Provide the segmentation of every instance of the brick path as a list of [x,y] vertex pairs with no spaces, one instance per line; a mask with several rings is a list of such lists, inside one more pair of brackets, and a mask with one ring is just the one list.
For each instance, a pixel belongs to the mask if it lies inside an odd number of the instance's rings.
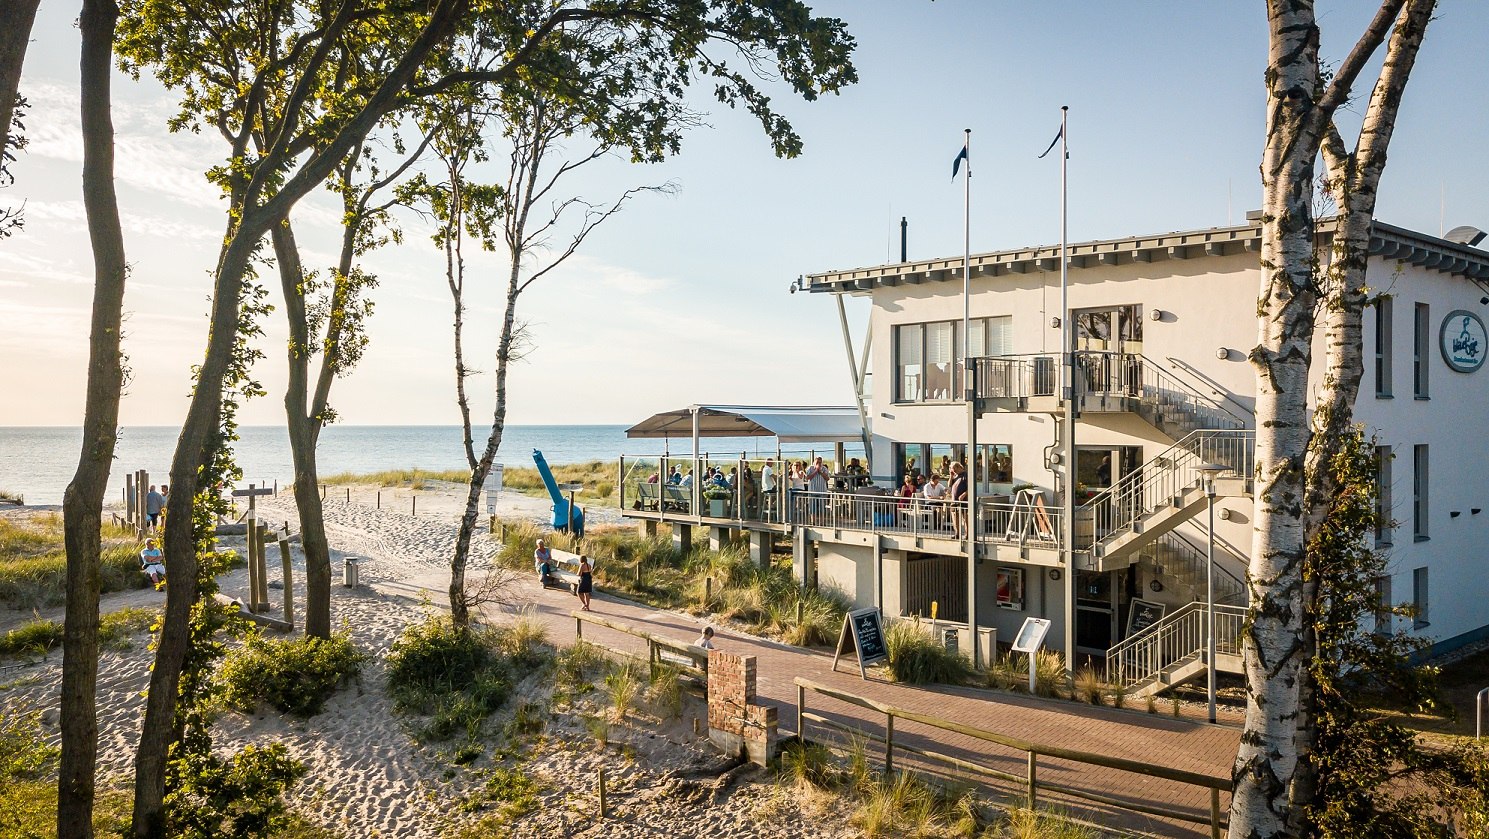
[[[902,686],[873,677],[860,679],[854,662],[832,672],[832,655],[720,630],[714,640],[722,650],[757,656],[759,701],[777,705],[782,735],[795,734],[797,676],[881,702],[1036,743],[1123,758],[1216,776],[1227,777],[1239,743],[1238,724],[1214,725],[1173,717],[1166,712],[1158,715],[968,688]],[[1209,790],[1126,772],[1040,757],[1038,764],[1039,781],[1061,784],[1125,801],[1168,807],[1208,818]],[[1024,775],[1027,755],[994,744],[896,719],[895,741],[971,760],[1014,775]],[[1098,824],[1153,835],[1179,837],[1208,836],[1208,827],[1149,816],[1041,791],[1041,801]],[[592,606],[598,615],[690,643],[701,630],[701,620],[597,593]],[[534,581],[522,583],[538,614],[548,621],[551,640],[560,645],[572,643],[576,634],[575,620],[569,615],[579,602],[566,592],[543,590]],[[884,732],[883,715],[809,692],[806,704],[811,711],[877,734]],[[449,577],[433,572],[396,581],[373,581],[373,588],[385,594],[444,601]],[[647,647],[642,639],[589,623],[584,630],[585,640],[644,656]],[[1016,801],[1023,799],[1022,785],[976,777],[976,783]],[[812,739],[842,738],[840,733],[808,726]],[[882,747],[869,743],[869,755],[882,761]],[[1229,794],[1221,793],[1222,809],[1229,805]],[[908,758],[896,750],[897,766]],[[949,774],[937,764],[937,774]]]

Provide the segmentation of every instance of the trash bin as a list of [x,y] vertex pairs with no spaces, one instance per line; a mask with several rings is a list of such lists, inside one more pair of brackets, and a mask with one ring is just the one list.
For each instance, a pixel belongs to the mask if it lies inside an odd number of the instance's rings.
[[354,588],[360,586],[360,565],[362,558],[349,556],[344,558],[344,587]]

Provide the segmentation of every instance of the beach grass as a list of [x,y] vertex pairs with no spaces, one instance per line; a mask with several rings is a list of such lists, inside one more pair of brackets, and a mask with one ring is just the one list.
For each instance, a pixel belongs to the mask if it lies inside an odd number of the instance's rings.
[[506,522],[504,540],[496,559],[503,566],[524,573],[531,571],[536,540],[543,537],[552,548],[587,555],[596,562],[595,580],[602,588],[659,608],[686,610],[699,615],[713,615],[745,624],[754,632],[804,646],[834,641],[850,602],[844,594],[828,588],[810,590],[795,583],[788,564],[773,563],[763,568],[750,561],[744,550],[733,546],[717,552],[700,546],[685,554],[674,549],[668,536],[647,537],[628,527],[593,527],[579,540],[567,534],[550,532],[528,521]]
[[[366,473],[339,473],[321,478],[323,484],[339,486],[367,485],[418,490],[432,489],[439,484],[467,484],[470,477],[469,469],[433,470],[408,468]],[[616,489],[619,461],[595,461],[573,464],[549,464],[556,483],[577,483],[584,486],[574,494],[577,501],[612,507],[618,506],[619,499]],[[547,491],[536,467],[506,465],[503,472],[503,489],[537,497],[547,496]]]
[[0,488],[0,503],[7,503],[19,505],[24,503],[23,496],[19,493]]
[[[15,609],[42,609],[61,605],[64,599],[66,570],[62,517],[57,514],[20,520],[0,519],[0,603]],[[105,523],[102,529],[101,562],[101,592],[109,592],[145,588],[150,584],[148,578],[139,571],[138,548],[133,531]]]
[[[13,655],[42,656],[61,646],[63,635],[63,625],[60,621],[38,618],[0,635],[0,656]],[[161,616],[158,610],[142,607],[127,607],[101,616],[98,636],[100,646],[105,649],[120,650],[130,648],[136,634],[152,629]]]

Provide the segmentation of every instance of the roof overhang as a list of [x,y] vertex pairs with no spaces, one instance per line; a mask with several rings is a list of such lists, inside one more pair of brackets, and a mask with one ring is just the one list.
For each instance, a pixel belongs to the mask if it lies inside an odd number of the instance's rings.
[[[1259,261],[1262,235],[1260,221],[1247,225],[1108,240],[1079,242],[1067,245],[1068,265],[1072,270],[1177,259],[1197,259],[1248,254]],[[1369,255],[1412,263],[1481,283],[1489,280],[1489,252],[1466,245],[1375,221],[1369,245]],[[963,280],[963,256],[943,258],[805,275],[800,283],[808,292],[864,295],[878,287]],[[1060,246],[1050,245],[970,255],[971,278],[1060,270]],[[1336,230],[1337,218],[1318,219],[1317,227],[1321,245],[1326,246]]]
[[861,439],[862,429],[857,409],[852,407],[735,406],[725,405],[696,405],[686,408],[658,413],[628,429],[626,433],[628,438],[692,438],[694,430],[694,415],[698,416],[698,437],[735,437],[776,436],[784,443],[845,442]]

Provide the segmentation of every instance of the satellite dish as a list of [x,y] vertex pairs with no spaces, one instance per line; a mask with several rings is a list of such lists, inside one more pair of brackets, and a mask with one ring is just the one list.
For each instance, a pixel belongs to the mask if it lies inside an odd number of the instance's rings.
[[1473,247],[1478,245],[1488,234],[1484,231],[1472,226],[1465,225],[1453,228],[1443,237],[1448,241]]

